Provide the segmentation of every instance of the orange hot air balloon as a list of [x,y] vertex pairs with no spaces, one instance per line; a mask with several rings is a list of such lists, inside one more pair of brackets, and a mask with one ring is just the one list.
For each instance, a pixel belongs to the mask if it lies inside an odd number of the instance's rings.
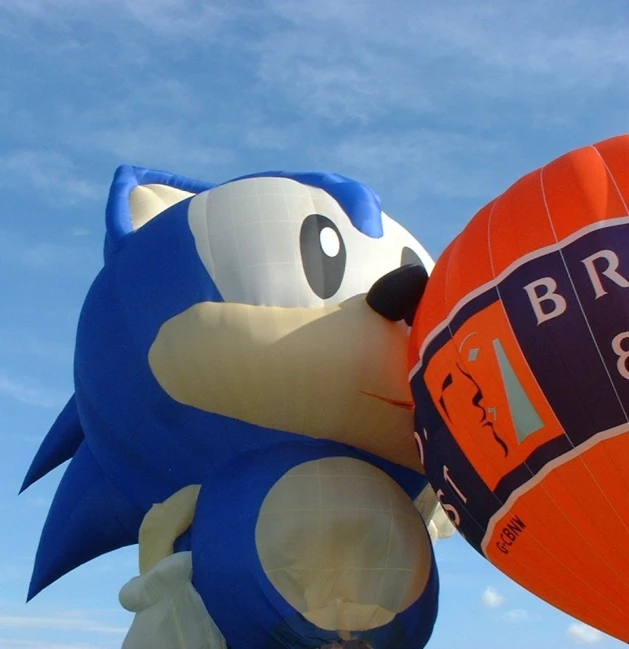
[[629,639],[629,138],[625,135],[574,151],[525,176],[477,214],[437,261],[414,320],[410,355],[411,383],[416,405],[416,439],[429,478],[447,513],[470,544],[508,576],[552,605],[621,640]]

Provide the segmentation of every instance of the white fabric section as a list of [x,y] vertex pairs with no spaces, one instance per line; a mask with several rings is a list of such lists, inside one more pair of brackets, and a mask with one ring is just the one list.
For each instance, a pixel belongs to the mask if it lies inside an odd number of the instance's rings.
[[439,501],[432,487],[429,483],[416,498],[414,504],[426,524],[430,536],[433,543],[439,539],[448,538],[452,536],[456,530]]
[[[382,213],[384,237],[374,239],[358,231],[336,201],[323,190],[306,186],[292,180],[276,178],[257,178],[238,181],[201,193],[192,199],[189,210],[189,222],[200,258],[226,301],[255,305],[294,307],[312,307],[338,303],[357,294],[366,293],[378,278],[400,266],[403,247],[408,247],[417,253],[429,273],[434,265],[429,255],[415,238],[400,225]],[[343,282],[337,293],[327,300],[317,297],[310,288],[303,271],[300,253],[300,229],[305,218],[312,213],[322,214],[332,220],[339,230],[347,252],[347,260]]]
[[125,609],[136,614],[121,649],[226,649],[226,641],[209,615],[200,597],[191,582],[192,569],[191,552],[182,552],[170,556],[162,560],[146,574],[133,579],[122,588],[119,595],[120,602]]
[[270,581],[285,599],[318,627],[338,631],[355,631],[376,628],[391,621],[397,613],[406,610],[424,591],[431,568],[430,540],[420,516],[405,492],[386,474],[369,463],[350,458],[333,457],[304,463],[287,472],[272,488],[263,502],[256,528],[256,544],[261,563]]
[[129,205],[133,227],[135,231],[144,225],[150,220],[173,205],[193,195],[192,193],[164,185],[152,184],[136,186],[130,193],[129,201]]

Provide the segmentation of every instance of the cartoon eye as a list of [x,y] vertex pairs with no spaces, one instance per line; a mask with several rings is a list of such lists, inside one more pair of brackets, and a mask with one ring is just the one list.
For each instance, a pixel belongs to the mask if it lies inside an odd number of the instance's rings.
[[330,298],[338,291],[342,283],[345,271],[347,254],[344,242],[336,225],[328,218],[320,214],[310,214],[302,223],[300,235],[300,248],[303,268],[308,282],[314,293],[322,299]]
[[408,247],[404,247],[402,251],[401,257],[401,261],[400,265],[403,266],[411,264],[423,266],[424,265],[419,256],[415,251]]

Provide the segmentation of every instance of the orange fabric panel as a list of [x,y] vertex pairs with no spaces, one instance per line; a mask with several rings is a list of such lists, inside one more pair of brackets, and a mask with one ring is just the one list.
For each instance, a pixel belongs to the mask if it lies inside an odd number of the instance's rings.
[[532,172],[515,184],[497,200],[489,233],[491,244],[490,252],[495,275],[499,275],[509,266],[531,252],[555,243],[555,237],[548,219],[542,192],[539,172]]
[[[618,485],[618,476],[610,477],[609,471],[597,476],[598,486],[593,485],[591,474],[585,467],[591,465],[591,456],[628,454],[629,446],[628,436],[619,436],[602,442],[571,461],[557,467],[547,476],[521,496],[497,523],[487,545],[487,557],[500,569],[523,586],[555,606],[618,638],[629,641],[627,625],[629,606],[629,558],[626,554],[629,538],[626,520],[620,517],[614,502],[626,500],[624,485]],[[526,525],[520,532],[516,529],[509,530],[509,522],[516,517]],[[621,492],[611,490],[613,486],[622,488]]]
[[[496,302],[473,316],[437,354],[431,361],[425,375],[425,382],[443,418],[449,425],[454,437],[485,483],[493,490],[504,476],[523,462],[536,448],[553,438],[563,434],[563,430],[531,373],[513,336],[502,307]],[[519,444],[517,438],[495,351],[492,342],[500,340],[527,393],[544,423],[544,428]],[[443,391],[443,381],[451,373],[453,382]],[[482,397],[475,406],[473,399],[482,385]],[[465,375],[473,375],[473,380]]]
[[629,202],[629,135],[624,135],[601,142],[597,143],[594,147],[600,154],[610,174],[610,179],[614,186],[619,192],[622,197],[625,208],[621,213],[627,213],[626,206]]
[[440,499],[466,539],[507,575],[554,606],[611,635],[629,642],[629,473],[629,393],[626,375],[629,364],[622,355],[629,346],[623,335],[629,328],[622,314],[629,316],[628,258],[622,257],[629,241],[629,136],[620,136],[569,153],[524,177],[478,213],[437,262],[411,333],[409,363],[419,369],[411,381],[427,474]]
[[625,213],[622,201],[598,152],[594,147],[588,147],[571,153],[546,166],[541,173],[548,210],[556,233],[557,239],[561,240],[578,230],[593,223]]

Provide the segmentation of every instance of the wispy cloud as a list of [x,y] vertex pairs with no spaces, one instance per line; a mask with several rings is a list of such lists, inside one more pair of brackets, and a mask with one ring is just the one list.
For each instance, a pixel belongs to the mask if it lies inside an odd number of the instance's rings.
[[102,200],[104,187],[85,178],[85,172],[80,170],[70,158],[56,151],[46,150],[23,149],[6,152],[0,158],[0,176],[2,185],[17,184],[28,186],[30,191],[35,192],[43,199],[53,201],[57,204],[73,204],[84,199],[95,200]]
[[65,642],[61,643],[36,640],[28,640],[5,637],[0,637],[0,646],[4,649],[110,649],[114,649],[115,645],[108,645],[102,644],[96,645],[92,642],[88,643],[69,643]]
[[83,632],[120,635],[124,634],[129,630],[125,627],[110,626],[88,618],[62,617],[13,616],[0,616],[0,629],[26,629],[31,630],[35,629],[46,630],[51,630],[65,632]]
[[68,396],[58,391],[41,386],[32,384],[27,380],[17,379],[10,377],[5,374],[0,373],[0,395],[17,401],[26,405],[37,406],[45,408],[55,408],[63,406]]
[[579,644],[596,644],[602,641],[604,636],[601,632],[590,626],[582,623],[572,623],[567,630],[567,634],[570,639]]
[[[357,177],[370,179],[373,184],[389,186],[394,177],[397,192],[408,192],[409,196],[448,195],[464,197],[480,198],[496,187],[496,172],[489,173],[488,168],[496,167],[508,149],[506,144],[490,137],[483,138],[468,134],[461,134],[433,129],[408,129],[398,133],[383,135],[373,134],[347,137],[333,149],[334,162]],[[452,162],[459,159],[460,167],[452,168]]]
[[46,20],[61,27],[63,18],[67,22],[79,21],[86,16],[97,16],[101,18],[102,26],[107,29],[112,27],[116,18],[123,27],[133,27],[139,31],[138,39],[145,33],[162,36],[169,39],[177,38],[183,34],[189,34],[192,38],[199,33],[208,37],[220,30],[230,13],[213,2],[198,6],[191,0],[72,0],[72,12],[68,12],[68,3],[59,3],[54,0],[3,0],[1,8],[4,12],[6,21],[12,20],[14,24],[24,17],[34,20]]
[[[433,114],[464,91],[475,90],[477,97],[509,97],[515,93],[526,103],[540,99],[540,90],[556,93],[578,87],[580,92],[592,93],[622,79],[629,68],[629,57],[625,45],[629,33],[625,20],[613,25],[574,21],[572,3],[529,2],[514,14],[512,3],[475,1],[450,5],[424,3],[420,12],[414,4],[402,2],[386,6],[376,1],[355,2],[341,7],[332,0],[317,3],[316,7],[282,0],[274,0],[266,5],[269,11],[283,19],[282,28],[269,31],[258,45],[260,55],[258,73],[263,83],[309,108],[312,112],[329,118],[368,121],[393,109]],[[455,69],[449,64],[455,60],[461,64]],[[447,71],[447,78],[440,76],[439,71]]]
[[26,269],[36,271],[50,269],[56,272],[84,270],[85,266],[93,264],[92,251],[81,246],[78,242],[73,244],[60,242],[53,242],[42,240],[38,241],[28,240],[24,237],[14,232],[4,229],[0,229],[0,260],[4,263],[16,264]]
[[495,588],[491,587],[487,587],[482,593],[481,600],[484,605],[489,608],[497,608],[501,606],[506,602],[506,598]]
[[234,158],[234,152],[211,143],[208,133],[197,133],[192,119],[190,124],[170,123],[166,129],[159,119],[149,119],[143,123],[129,127],[116,123],[93,130],[81,138],[82,143],[88,142],[94,149],[111,154],[118,160],[134,164],[163,168],[184,174],[192,174],[202,169],[211,173],[232,163]]
[[[606,87],[627,95],[629,20],[578,20],[580,2],[529,2],[514,14],[512,3],[475,1],[451,5],[424,3],[420,12],[411,0],[388,6],[376,0],[359,0],[350,4],[324,0],[313,5],[282,0],[265,0],[255,5],[206,3],[201,7],[191,0],[116,0],[74,1],[70,16],[66,4],[47,0],[5,0],[0,9],[17,33],[30,34],[29,55],[45,61],[49,35],[32,33],[30,21],[46,20],[47,30],[56,29],[67,49],[55,55],[63,57],[64,84],[76,84],[77,96],[65,104],[46,96],[58,132],[63,134],[63,155],[46,150],[20,151],[10,154],[4,166],[18,174],[31,173],[35,183],[46,186],[51,168],[68,182],[68,195],[84,199],[99,190],[69,155],[90,147],[120,157],[170,161],[180,151],[182,160],[218,161],[229,165],[234,145],[277,150],[283,139],[274,136],[274,129],[297,130],[304,142],[320,147],[322,128],[337,142],[364,135],[366,126],[379,133],[420,120],[439,134],[465,126],[485,137],[538,103],[544,107],[526,119],[543,120],[550,96],[572,97],[572,119],[576,118],[578,107]],[[28,57],[24,63],[16,59],[15,93],[3,103],[25,139],[42,140],[41,124],[31,116],[39,110],[24,85],[19,66],[33,62]],[[81,19],[94,24],[92,38],[83,38]],[[186,58],[172,47],[186,37]],[[553,124],[562,113],[559,108],[545,117]],[[159,42],[168,66],[154,46]],[[456,162],[456,151],[452,151],[450,165]],[[209,94],[207,79],[215,81]],[[494,101],[504,102],[498,113]],[[186,82],[181,68],[189,69]]]
[[504,615],[504,619],[510,622],[519,622],[526,621],[532,619],[532,616],[528,610],[521,608],[518,608],[507,611]]

